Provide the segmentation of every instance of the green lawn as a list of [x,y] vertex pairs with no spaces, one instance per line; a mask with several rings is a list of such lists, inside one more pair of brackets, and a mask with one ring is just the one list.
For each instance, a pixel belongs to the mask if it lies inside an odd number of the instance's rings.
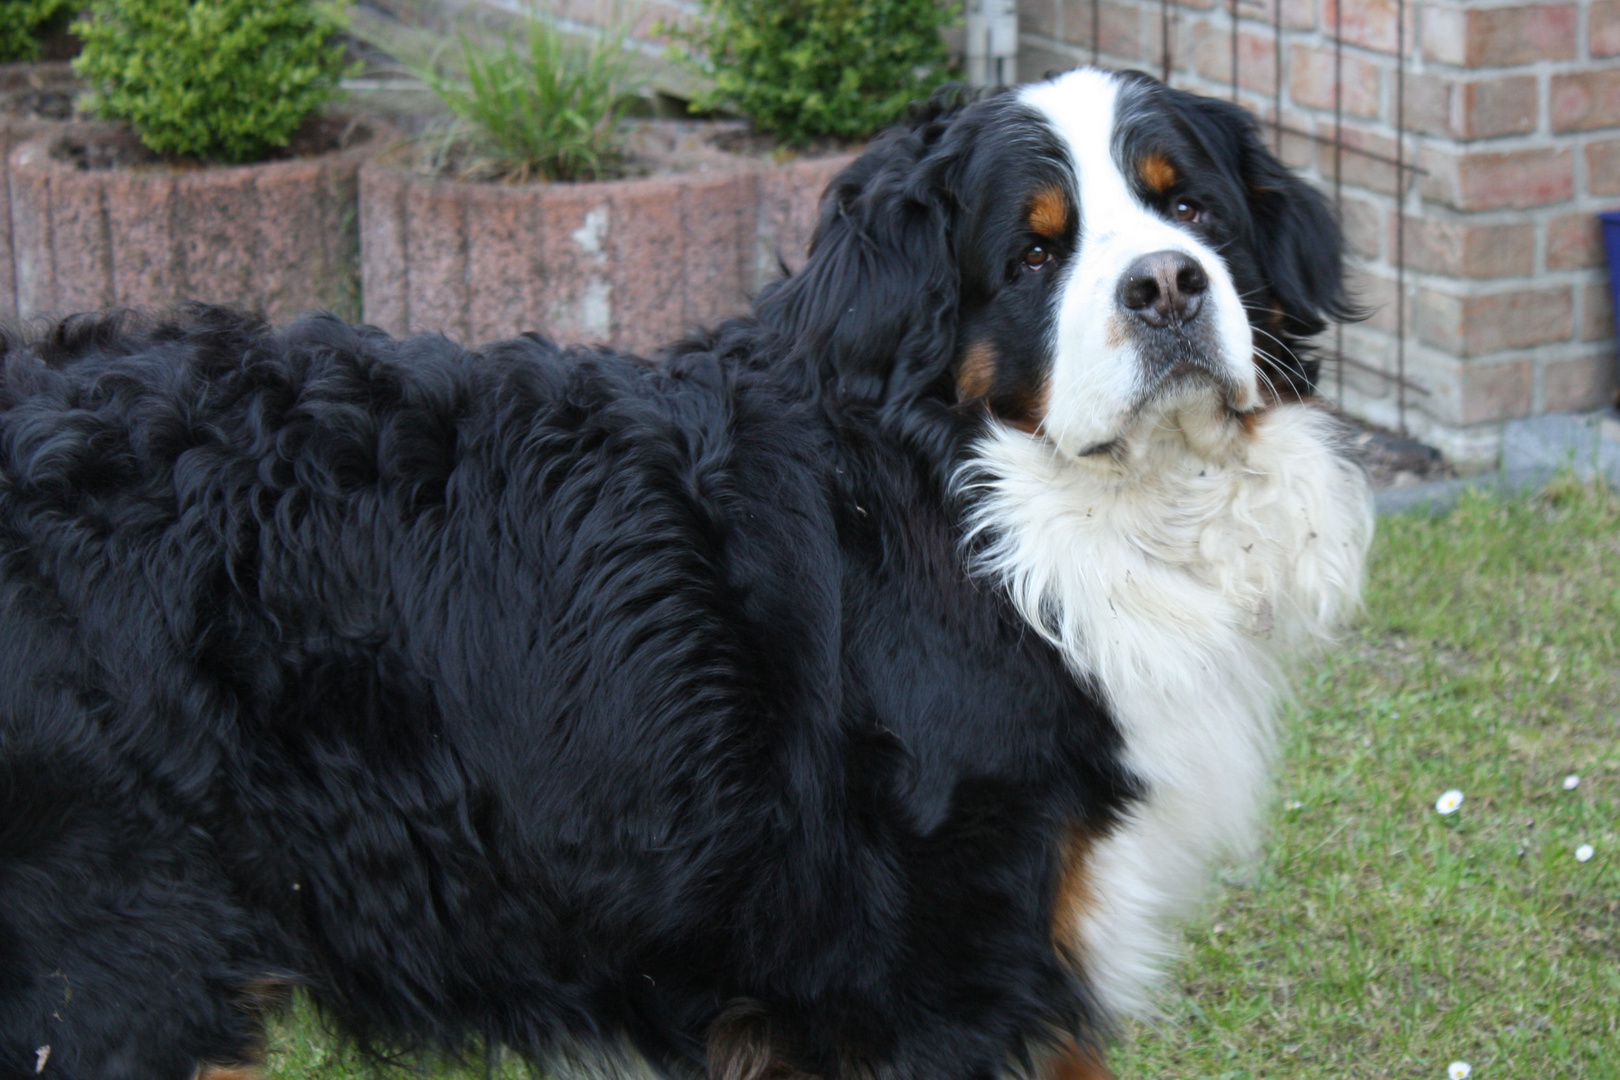
[[[1275,824],[1261,866],[1223,889],[1209,919],[1193,929],[1165,1022],[1133,1031],[1114,1059],[1121,1078],[1443,1078],[1454,1059],[1471,1063],[1473,1080],[1541,1080],[1620,1076],[1620,499],[1567,481],[1530,500],[1469,497],[1449,516],[1383,519],[1374,549],[1365,616],[1304,687],[1288,729]],[[1466,795],[1459,811],[1442,817],[1434,802],[1450,788]],[[1584,843],[1596,850],[1584,864],[1574,853]]]
[[[1290,718],[1275,821],[1262,863],[1223,885],[1209,916],[1189,932],[1189,955],[1172,980],[1164,1022],[1131,1030],[1113,1058],[1121,1079],[1444,1078],[1450,1061],[1469,1061],[1474,1080],[1620,1079],[1620,556],[1620,498],[1566,481],[1535,498],[1468,497],[1447,516],[1381,520],[1363,619],[1304,684]],[[303,1013],[274,1034],[272,1076],[338,1078],[363,1073],[352,1057],[334,1050]],[[1438,815],[1434,801],[1450,788],[1466,795],[1457,813]],[[1584,864],[1574,853],[1584,843],[1596,850]]]

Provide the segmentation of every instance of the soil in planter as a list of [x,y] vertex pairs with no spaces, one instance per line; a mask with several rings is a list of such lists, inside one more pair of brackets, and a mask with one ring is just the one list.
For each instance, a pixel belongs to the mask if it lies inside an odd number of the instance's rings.
[[[767,137],[754,134],[744,120],[684,120],[645,118],[624,120],[620,125],[619,153],[607,162],[594,180],[613,180],[702,173],[721,173],[755,168],[761,165],[847,152],[851,147],[837,142],[786,152]],[[453,129],[429,130],[385,159],[390,164],[437,177],[464,182],[524,183],[540,182],[541,178],[501,163],[471,140],[458,138]]]
[[67,65],[58,63],[17,63],[0,65],[0,119],[64,121],[72,118],[80,87]]
[[[158,154],[144,146],[131,131],[124,138],[89,138],[68,134],[52,148],[52,158],[88,171],[119,169],[162,169],[189,171],[214,167],[209,163],[188,157],[171,157]],[[316,157],[358,145],[371,137],[373,129],[360,119],[340,114],[313,116],[295,131],[288,145],[275,150],[262,162],[285,161]]]

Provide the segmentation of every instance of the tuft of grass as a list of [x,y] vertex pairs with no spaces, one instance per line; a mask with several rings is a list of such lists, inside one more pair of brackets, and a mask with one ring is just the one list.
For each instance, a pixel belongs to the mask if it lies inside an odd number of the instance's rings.
[[268,1030],[265,1080],[418,1080],[427,1076],[440,1080],[542,1080],[546,1075],[500,1047],[487,1055],[474,1049],[463,1062],[429,1055],[408,1054],[385,1058],[373,1058],[334,1036],[310,1002],[300,994],[285,1014],[275,1019]]
[[[1574,1080],[1620,1077],[1620,562],[1620,497],[1566,478],[1532,499],[1472,494],[1445,517],[1405,516],[1380,522],[1362,624],[1313,672],[1289,721],[1279,812],[1265,859],[1249,880],[1227,884],[1212,919],[1189,932],[1189,951],[1164,1022],[1132,1029],[1115,1059],[1119,1077],[1254,1078],[1444,1077],[1451,1060],[1469,1061],[1475,1080],[1546,1077]],[[1454,787],[1466,796],[1456,814],[1436,814],[1435,799]],[[1573,854],[1583,842],[1597,849],[1588,863]]]
[[439,54],[417,72],[460,121],[451,134],[453,143],[471,144],[473,165],[459,170],[465,175],[480,175],[520,182],[530,180],[588,180],[613,175],[619,163],[618,129],[638,87],[633,54],[625,48],[626,31],[622,26],[588,42],[569,37],[530,5],[515,30],[509,29],[495,42],[463,32],[458,35],[459,54],[454,64],[445,64]]
[[[1262,865],[1224,887],[1212,917],[1192,929],[1163,1022],[1129,1030],[1112,1061],[1120,1080],[1171,1076],[1184,1080],[1347,1080],[1445,1076],[1449,1061],[1468,1060],[1474,1080],[1606,1080],[1620,1076],[1620,547],[1620,496],[1565,479],[1532,499],[1473,494],[1443,518],[1405,516],[1380,522],[1362,622],[1310,675],[1289,718],[1276,824]],[[332,1046],[305,1010],[272,1033],[271,1077],[349,1080],[372,1075],[358,1059]],[[1451,787],[1466,794],[1459,812],[1439,816],[1433,802]],[[507,1061],[498,1074],[519,1080],[523,1066]],[[1573,856],[1583,842],[1597,850],[1585,864]]]

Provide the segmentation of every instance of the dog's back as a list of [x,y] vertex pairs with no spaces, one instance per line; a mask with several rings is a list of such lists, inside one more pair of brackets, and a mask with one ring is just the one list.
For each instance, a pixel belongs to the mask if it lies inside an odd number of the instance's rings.
[[[762,374],[692,347],[663,366],[521,338],[475,354],[433,337],[402,342],[320,318],[278,332],[225,311],[201,310],[171,324],[70,324],[36,347],[10,349],[0,416],[0,986],[0,1029],[36,1031],[67,1075],[175,1075],[250,1057],[260,1008],[304,985],[354,1034],[451,1046],[477,1032],[540,1056],[625,1039],[666,1063],[703,1060],[706,1017],[754,988],[870,983],[884,997],[918,992],[903,951],[915,933],[967,933],[974,904],[1028,904],[1050,871],[1032,838],[1005,830],[974,858],[984,892],[921,913],[913,907],[961,853],[910,852],[888,821],[911,821],[939,837],[1053,796],[1041,767],[964,800],[956,778],[1068,744],[1072,762],[1107,731],[1073,723],[1092,709],[1054,659],[968,583],[930,478],[874,440],[838,450],[826,415]],[[978,946],[1043,955],[999,992],[1062,1003],[1068,992],[1034,903],[1017,935]],[[1074,814],[1103,813],[1120,780],[1101,757],[1065,782]],[[1025,729],[986,739],[983,711],[1029,693],[1039,686]],[[987,633],[1003,643],[999,674],[956,670],[952,657]],[[898,745],[923,738],[937,746],[933,758],[906,764]],[[731,1012],[739,1043],[764,1022]],[[854,737],[866,775],[847,775]]]

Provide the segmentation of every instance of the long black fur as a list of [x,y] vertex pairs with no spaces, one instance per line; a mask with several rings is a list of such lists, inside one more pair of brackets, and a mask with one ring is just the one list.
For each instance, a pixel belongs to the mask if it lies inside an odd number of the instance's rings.
[[833,186],[808,268],[761,299],[756,315],[675,347],[658,364],[524,337],[471,352],[436,336],[401,340],[318,316],[279,330],[222,309],[195,309],[172,321],[73,318],[37,340],[6,336],[0,380],[0,1075],[60,1077],[190,1078],[199,1065],[251,1061],[264,1001],[301,987],[348,1033],[381,1048],[505,1044],[535,1059],[628,1045],[667,1075],[698,1075],[751,1039],[757,1073],[990,1080],[1065,1032],[1089,1041],[1096,1019],[1081,978],[1052,948],[1051,911],[1064,835],[1107,828],[1132,796],[1109,715],[998,594],[968,575],[948,475],[983,420],[950,397],[955,328],[995,288],[962,270],[983,260],[965,223],[1005,167],[1010,97],[933,111],[881,141]]

